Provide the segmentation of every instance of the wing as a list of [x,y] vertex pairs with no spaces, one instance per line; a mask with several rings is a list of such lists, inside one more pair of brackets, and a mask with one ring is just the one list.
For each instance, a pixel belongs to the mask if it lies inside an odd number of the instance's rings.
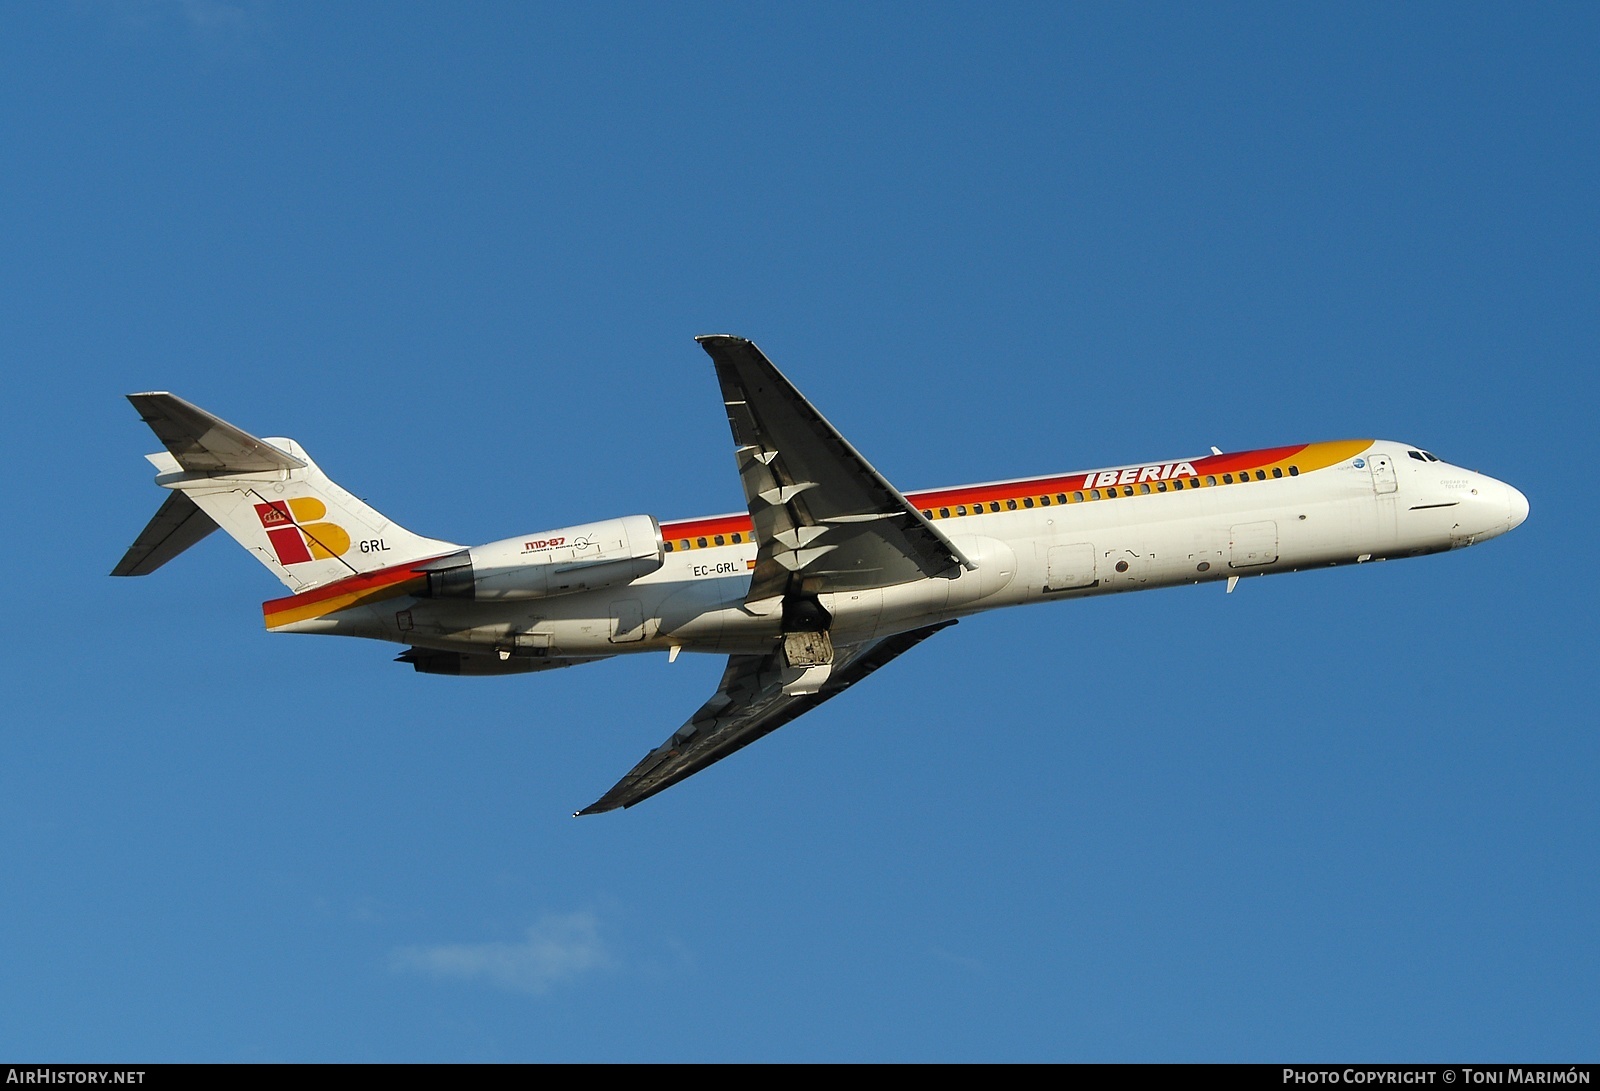
[[817,692],[793,695],[784,692],[785,683],[795,675],[793,670],[786,672],[781,648],[765,655],[731,655],[717,693],[662,745],[653,750],[600,799],[576,814],[593,814],[631,806],[675,784],[784,725],[857,682],[943,628],[956,624],[953,620],[874,641],[837,648],[834,671]]
[[791,593],[811,594],[895,585],[930,577],[953,576],[974,565],[855,450],[752,343],[739,337],[716,335],[696,338],[714,362],[733,435],[739,469],[758,544],[748,604]]

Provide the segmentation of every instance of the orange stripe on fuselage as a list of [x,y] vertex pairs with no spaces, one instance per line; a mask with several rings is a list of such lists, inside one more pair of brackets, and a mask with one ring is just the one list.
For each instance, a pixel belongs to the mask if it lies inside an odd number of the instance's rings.
[[[1191,481],[1222,475],[1295,466],[1302,475],[1335,465],[1366,450],[1373,441],[1365,439],[1313,443],[1204,456],[1192,459],[1171,459],[1139,464],[1128,464],[1132,467],[1189,464],[1195,472],[1172,476]],[[1087,490],[1086,480],[1109,468],[976,485],[951,487],[907,494],[907,498],[918,510],[1004,501],[1042,495],[1069,494]],[[731,514],[662,524],[663,538],[674,541],[751,532],[752,524],[748,514]]]
[[263,611],[267,629],[319,617],[351,607],[412,593],[423,586],[427,577],[415,569],[433,558],[423,558],[400,565],[356,575],[301,593],[263,603]]

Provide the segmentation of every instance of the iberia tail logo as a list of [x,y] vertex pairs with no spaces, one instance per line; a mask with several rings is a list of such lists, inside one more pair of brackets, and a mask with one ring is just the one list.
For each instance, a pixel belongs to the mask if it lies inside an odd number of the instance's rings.
[[309,561],[330,559],[343,555],[351,546],[351,540],[345,528],[330,522],[320,522],[327,514],[326,505],[318,499],[305,497],[259,504],[254,507],[281,564],[285,566]]

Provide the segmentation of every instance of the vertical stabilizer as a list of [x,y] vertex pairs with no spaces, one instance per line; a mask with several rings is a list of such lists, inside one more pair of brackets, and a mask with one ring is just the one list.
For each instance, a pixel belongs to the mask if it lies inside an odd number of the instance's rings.
[[146,457],[158,470],[157,483],[174,492],[112,574],[143,575],[157,568],[220,526],[293,590],[298,592],[353,575],[439,555],[460,548],[453,543],[419,536],[391,521],[328,478],[293,439],[259,439],[168,392],[150,392],[128,397],[168,450]]

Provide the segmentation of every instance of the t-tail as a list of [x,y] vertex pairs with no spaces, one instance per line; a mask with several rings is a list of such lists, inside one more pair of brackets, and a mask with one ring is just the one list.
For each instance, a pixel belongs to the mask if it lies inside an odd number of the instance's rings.
[[257,438],[168,392],[147,392],[127,396],[167,450],[146,456],[157,469],[156,483],[171,491],[164,503],[111,574],[121,576],[147,575],[221,527],[293,591],[300,592],[351,576],[454,551],[457,544],[418,536],[394,523],[329,479],[293,439]]

